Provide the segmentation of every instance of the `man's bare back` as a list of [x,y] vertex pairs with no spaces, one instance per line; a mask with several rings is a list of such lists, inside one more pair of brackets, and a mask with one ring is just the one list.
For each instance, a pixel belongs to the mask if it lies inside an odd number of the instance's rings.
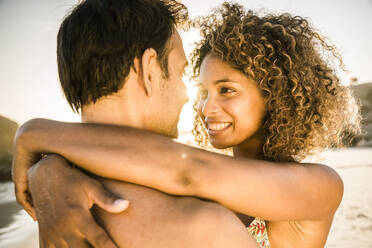
[[[233,212],[214,202],[201,200],[193,197],[181,196],[174,196],[143,186],[106,179],[99,179],[104,186],[122,199],[130,200],[130,206],[124,211],[118,214],[109,213],[95,205],[91,210],[96,220],[106,231],[119,247],[133,247],[137,248],[146,247],[233,247],[258,247],[256,242],[248,233],[245,226]],[[76,214],[76,208],[86,205],[76,200],[77,196],[75,191],[80,192],[90,185],[87,176],[80,170],[73,168],[61,157],[54,155],[50,155],[40,161],[29,171],[30,189],[34,196],[35,207],[38,218],[40,231],[45,232],[47,227],[49,240],[41,239],[41,247],[55,247],[51,245],[56,239],[60,240],[59,236],[69,232],[69,239],[67,243],[72,241],[74,232],[71,228],[72,223],[80,222],[87,223],[86,216]],[[81,230],[76,230],[81,236],[85,229],[92,228],[93,222]],[[74,242],[75,247],[89,247],[84,244]],[[55,217],[60,220],[60,226],[53,225]],[[97,241],[101,246],[106,242]],[[79,198],[87,198],[83,193]],[[60,192],[62,186],[66,189]],[[62,209],[72,210],[67,212]],[[88,189],[85,193],[90,194]],[[56,237],[54,230],[58,233]]]
[[216,203],[202,200],[192,197],[182,197],[172,196],[153,189],[142,186],[105,179],[101,181],[109,190],[115,193],[119,196],[130,201],[130,205],[128,209],[120,214],[112,214],[95,207],[93,211],[97,220],[105,229],[116,243],[121,247],[192,247],[258,247],[257,244],[248,233],[245,226],[233,212]]

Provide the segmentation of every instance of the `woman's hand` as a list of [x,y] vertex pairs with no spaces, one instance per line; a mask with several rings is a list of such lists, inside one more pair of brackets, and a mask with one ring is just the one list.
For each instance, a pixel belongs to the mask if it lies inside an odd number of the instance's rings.
[[14,141],[13,150],[12,173],[12,177],[15,187],[15,194],[17,202],[19,203],[34,220],[36,220],[35,210],[32,205],[31,196],[28,189],[27,170],[34,164],[41,159],[41,155],[31,151],[32,141],[27,141],[27,135],[32,126],[33,126],[32,121],[29,121],[24,124],[17,130]]
[[103,247],[107,248],[116,247],[114,243],[104,230],[96,223],[91,214],[90,208],[95,204],[109,212],[116,213],[124,211],[128,206],[128,201],[119,199],[111,193],[106,190],[98,181],[88,176],[78,169],[72,167],[61,157],[57,155],[49,155],[28,170],[28,177],[29,187],[36,216],[38,220],[40,245],[42,247]]

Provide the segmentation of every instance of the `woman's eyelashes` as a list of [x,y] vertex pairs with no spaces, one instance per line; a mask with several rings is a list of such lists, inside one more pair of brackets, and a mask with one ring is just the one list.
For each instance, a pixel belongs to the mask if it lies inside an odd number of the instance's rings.
[[208,90],[204,87],[201,85],[197,85],[198,87],[198,94],[201,99],[206,99],[208,96],[208,94],[213,94],[213,92],[209,92],[209,91],[213,91],[218,94],[215,95],[228,96],[232,96],[236,94],[237,92],[238,91],[231,87],[229,87],[223,86]]
[[236,92],[236,90],[232,88],[228,87],[220,87],[219,92],[220,94],[225,95],[230,95]]

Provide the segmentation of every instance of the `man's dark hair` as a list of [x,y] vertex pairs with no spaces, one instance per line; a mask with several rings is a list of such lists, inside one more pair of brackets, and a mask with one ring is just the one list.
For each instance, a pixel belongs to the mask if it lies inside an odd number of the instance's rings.
[[70,14],[66,16],[59,29],[57,40],[57,57],[60,82],[67,100],[74,111],[79,112],[82,106],[96,101],[101,97],[114,93],[122,88],[131,68],[134,68],[134,58],[140,59],[147,48],[154,48],[158,54],[158,60],[165,76],[168,77],[168,42],[176,25],[187,22],[187,10],[185,6],[175,1],[167,0],[85,0],[74,8]]

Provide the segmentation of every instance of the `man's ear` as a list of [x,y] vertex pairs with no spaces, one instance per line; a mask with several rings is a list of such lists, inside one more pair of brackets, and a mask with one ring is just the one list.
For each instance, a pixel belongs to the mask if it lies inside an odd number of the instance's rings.
[[141,79],[145,91],[148,96],[152,96],[156,81],[158,78],[160,72],[161,74],[161,69],[157,58],[158,55],[156,51],[152,48],[147,48],[149,49],[146,49],[142,56],[142,58],[140,62],[141,70],[140,75],[141,73]]

